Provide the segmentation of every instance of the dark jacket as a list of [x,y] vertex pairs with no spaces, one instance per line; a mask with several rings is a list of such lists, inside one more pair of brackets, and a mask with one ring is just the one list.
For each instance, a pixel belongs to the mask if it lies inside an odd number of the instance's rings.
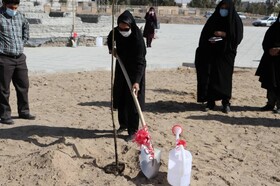
[[[129,11],[126,11],[120,15],[118,19],[118,23],[123,22],[124,20],[129,22],[132,32],[129,37],[123,37],[119,32],[117,27],[114,28],[114,38],[116,45],[117,53],[124,65],[128,74],[132,84],[139,83],[140,89],[138,93],[138,97],[139,103],[142,109],[143,109],[145,101],[145,77],[146,61],[145,57],[146,53],[146,49],[142,34],[135,21],[132,15]],[[124,104],[120,101],[123,95],[128,95],[127,92],[130,91],[128,87],[122,71],[117,61],[116,66],[113,93],[113,104],[114,108],[118,108],[119,104]],[[109,50],[112,50],[112,39],[113,31],[111,31],[108,36],[107,40]],[[123,93],[126,91],[126,94]]]
[[[222,0],[217,6],[213,15],[209,18],[204,27],[202,31],[200,36],[199,45],[196,51],[195,61],[195,65],[197,73],[197,102],[203,102],[211,100],[230,99],[232,90],[232,77],[234,66],[234,62],[238,46],[243,38],[243,26],[242,22],[240,18],[235,10],[233,2],[230,0]],[[222,41],[218,41],[214,44],[209,42],[209,38],[213,37],[215,31],[222,31],[226,32],[226,37]],[[229,13],[227,17],[221,17],[219,12],[220,8],[223,3],[227,3],[229,6]]]
[[145,16],[146,23],[145,24],[143,34],[144,37],[148,37],[149,35],[153,35],[155,32],[156,27],[157,29],[157,18],[155,12],[154,15],[149,14],[149,12],[147,12]]
[[280,55],[276,56],[271,56],[269,53],[269,49],[276,47],[280,47],[280,25],[279,20],[280,12],[275,23],[269,27],[264,37],[262,45],[264,52],[259,65],[256,72],[256,75],[259,76],[259,80],[261,83],[261,87],[267,89],[278,89],[280,93]]

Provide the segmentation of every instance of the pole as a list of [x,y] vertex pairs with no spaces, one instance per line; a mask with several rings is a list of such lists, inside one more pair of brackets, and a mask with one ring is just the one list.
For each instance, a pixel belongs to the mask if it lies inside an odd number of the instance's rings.
[[112,0],[112,46],[111,63],[111,110],[113,125],[114,135],[115,153],[115,157],[116,167],[118,167],[119,166],[117,150],[116,132],[114,120],[114,116],[113,109],[114,111],[113,104],[113,89],[114,65],[114,54],[115,44],[114,34],[115,36],[114,29],[114,25],[115,7],[115,0]]
[[76,11],[75,4],[75,0],[72,0],[72,11],[73,17],[72,30],[72,36],[75,31],[75,21],[76,13],[75,9]]
[[113,89],[114,71],[114,50],[115,46],[114,41],[115,43],[114,34],[114,21],[115,9],[114,4],[115,6],[115,0],[112,0],[112,45],[111,64],[111,114],[113,127],[114,137],[115,156],[115,162],[104,167],[105,172],[108,173],[114,173],[115,175],[119,175],[123,172],[125,168],[125,164],[121,162],[118,161],[117,144],[117,138],[116,140],[117,134],[115,126],[114,118],[113,97]]

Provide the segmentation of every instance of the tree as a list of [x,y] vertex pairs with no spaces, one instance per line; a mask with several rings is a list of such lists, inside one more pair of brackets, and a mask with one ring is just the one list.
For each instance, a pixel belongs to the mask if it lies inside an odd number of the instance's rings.
[[214,0],[191,0],[189,4],[187,4],[191,7],[204,8],[214,8],[216,5],[216,1]]
[[[155,0],[130,0],[130,3],[127,2],[127,0],[117,0],[117,4],[120,5],[146,5],[153,6],[151,5],[164,6],[172,6],[176,5],[175,1],[173,0],[156,0],[156,3]],[[112,0],[109,0],[110,4],[112,4]]]

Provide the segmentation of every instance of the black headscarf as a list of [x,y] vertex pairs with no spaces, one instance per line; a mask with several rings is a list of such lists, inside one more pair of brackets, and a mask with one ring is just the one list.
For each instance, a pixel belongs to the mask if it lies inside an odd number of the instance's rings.
[[[236,50],[238,46],[243,38],[243,24],[241,19],[237,13],[235,9],[234,4],[231,0],[222,0],[217,6],[213,14],[208,20],[205,25],[202,31],[202,32],[199,45],[203,47],[204,44],[209,45],[208,39],[212,36],[214,31],[217,31],[217,26],[218,24],[218,28],[221,22],[225,22],[226,23],[225,28],[227,28],[227,30],[223,30],[227,32],[227,41],[225,50]],[[228,16],[224,17],[223,18],[220,14],[220,9],[223,4],[227,4],[228,6]],[[203,37],[205,36],[206,38]]]
[[136,25],[136,23],[131,13],[127,10],[125,11],[118,17],[117,22],[118,26],[121,22],[128,24],[131,28],[133,26],[131,25]]
[[136,38],[142,37],[142,35],[140,31],[140,30],[136,24],[136,22],[132,14],[127,10],[126,10],[118,17],[117,22],[118,26],[120,22],[125,23],[129,25],[132,31],[132,33],[131,34]]
[[265,35],[262,45],[265,52],[268,52],[269,49],[275,47],[280,47],[280,21],[279,23],[280,17],[280,12],[279,12],[278,16],[275,22],[270,26]]

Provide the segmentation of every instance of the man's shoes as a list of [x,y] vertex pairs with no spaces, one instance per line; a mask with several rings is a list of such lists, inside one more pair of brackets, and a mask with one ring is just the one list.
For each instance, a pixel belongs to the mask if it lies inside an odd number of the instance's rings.
[[274,107],[274,106],[268,104],[266,105],[265,106],[260,108],[261,111],[273,111]]
[[119,134],[127,130],[126,128],[120,127],[121,128],[117,129],[117,134]]
[[29,120],[35,120],[36,116],[29,114],[21,114],[20,113],[19,118]]
[[10,118],[5,119],[1,118],[1,123],[5,124],[10,125],[14,124],[14,121]]
[[134,138],[134,135],[128,135],[127,139],[126,137],[125,140],[127,142],[132,142]]
[[227,112],[228,114],[231,110],[229,105],[224,105],[222,109],[222,112],[227,114]]

